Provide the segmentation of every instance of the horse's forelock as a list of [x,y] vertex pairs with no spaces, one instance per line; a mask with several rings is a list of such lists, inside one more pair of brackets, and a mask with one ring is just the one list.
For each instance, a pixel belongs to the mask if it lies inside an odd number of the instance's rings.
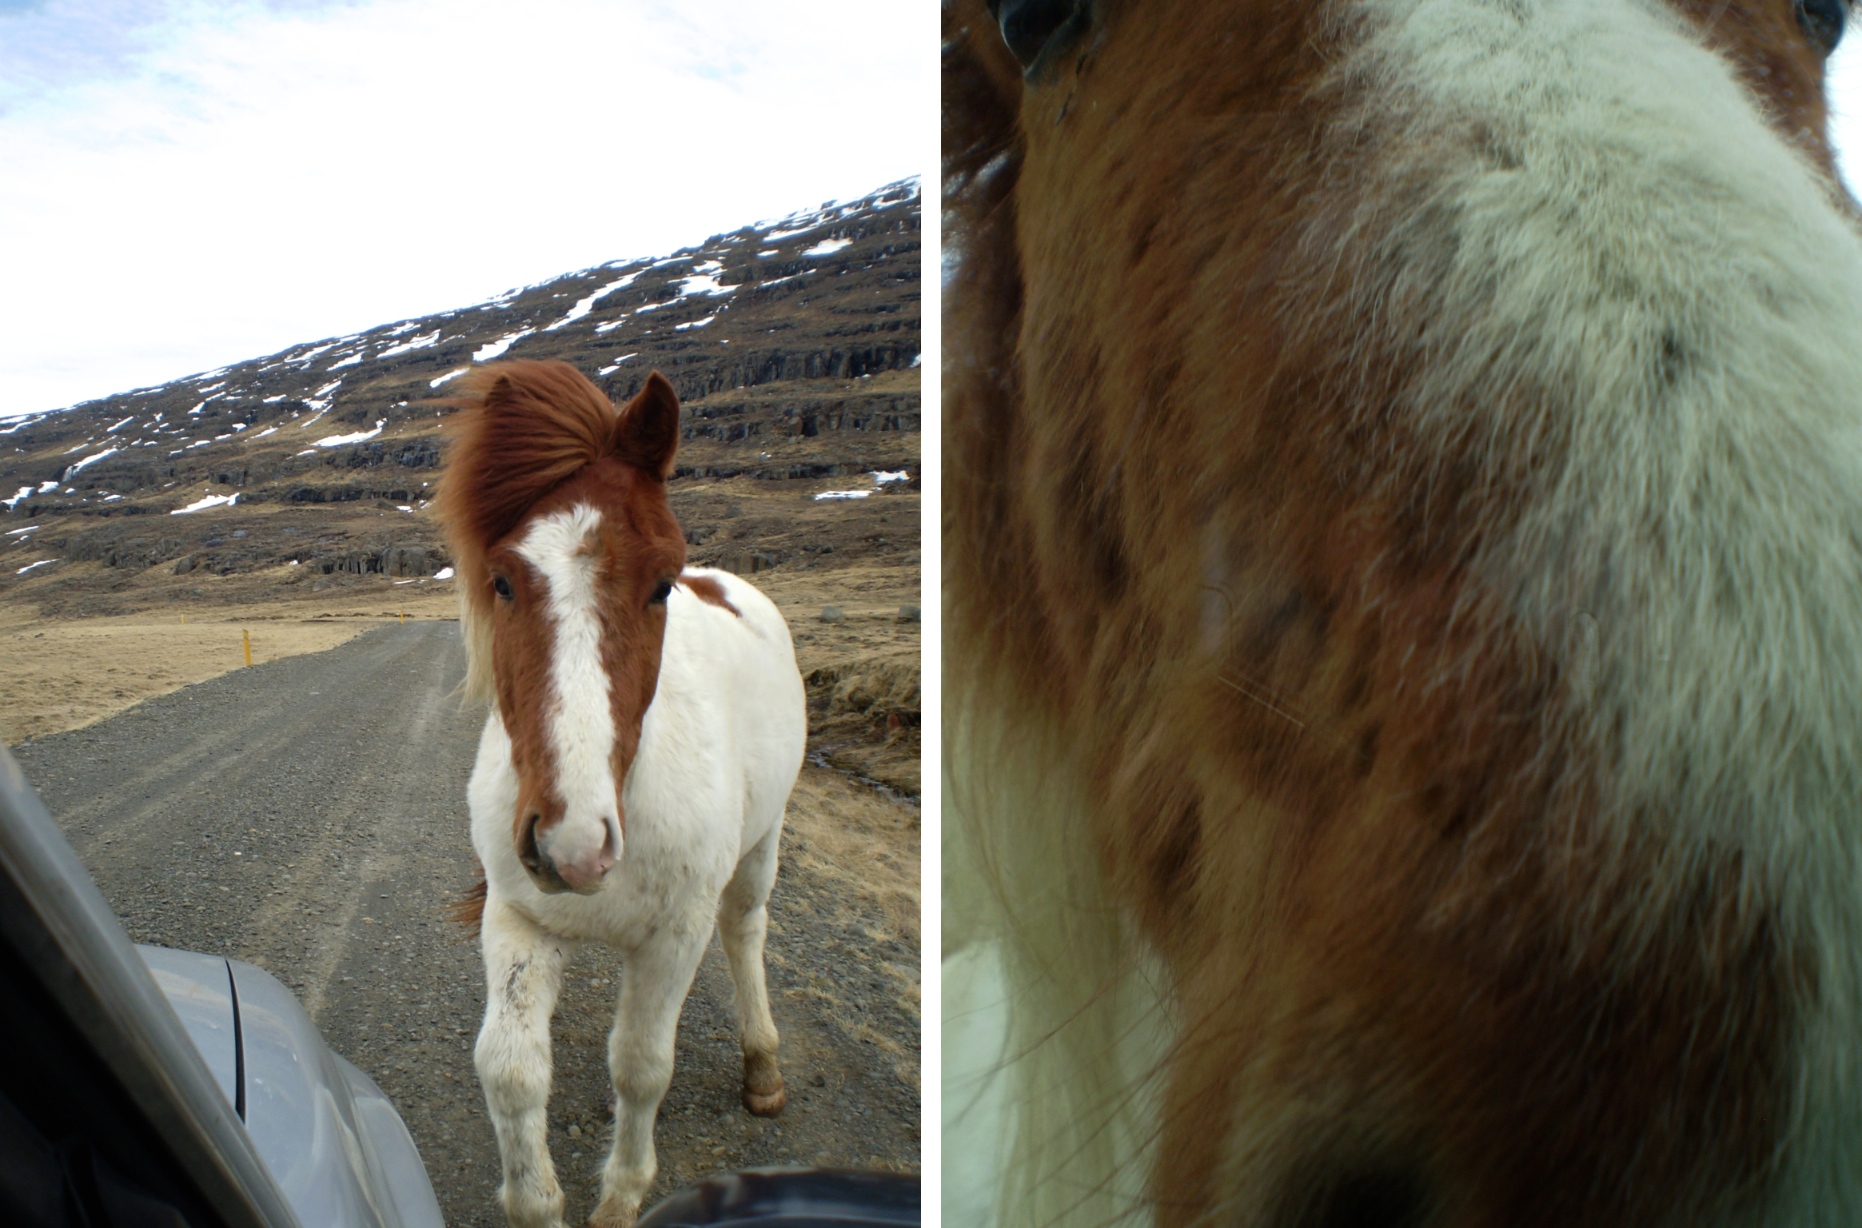
[[511,531],[539,498],[612,449],[618,414],[605,395],[572,366],[562,362],[510,361],[469,373],[462,394],[451,401],[465,409],[453,428],[453,448],[441,489],[441,514],[462,545],[481,552]]
[[486,551],[515,528],[536,501],[614,449],[619,414],[603,393],[570,364],[553,361],[515,360],[481,367],[462,379],[459,392],[444,402],[462,409],[451,428],[451,449],[436,501],[453,554],[461,600],[461,620],[468,653],[467,694],[478,699],[491,698],[488,614],[491,599]]

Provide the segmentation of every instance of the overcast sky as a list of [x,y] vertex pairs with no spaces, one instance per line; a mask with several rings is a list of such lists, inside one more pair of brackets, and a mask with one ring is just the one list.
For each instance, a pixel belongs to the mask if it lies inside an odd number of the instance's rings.
[[1853,195],[1862,198],[1862,29],[1853,28],[1861,23],[1852,23],[1852,29],[1839,45],[1830,65],[1828,90],[1832,120],[1832,136],[1848,187]]
[[[936,5],[927,0],[55,0],[0,0],[0,418],[163,382],[312,340],[482,301],[505,289],[615,259],[664,254],[717,233],[928,172],[933,146]],[[1852,32],[1835,57],[1832,93],[1838,148],[1862,181],[1862,32]]]
[[935,4],[847,0],[0,0],[0,416],[40,410],[156,383],[312,340],[484,300],[505,289],[611,260],[666,253],[744,224],[851,197],[926,169],[934,111]]

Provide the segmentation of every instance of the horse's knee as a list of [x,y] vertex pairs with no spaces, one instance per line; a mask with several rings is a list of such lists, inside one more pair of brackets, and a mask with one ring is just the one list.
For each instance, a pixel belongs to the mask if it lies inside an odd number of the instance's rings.
[[767,924],[766,900],[760,893],[734,883],[726,888],[719,901],[718,918],[720,928],[728,933],[733,931],[740,932],[753,928],[764,928]]
[[673,1071],[673,1063],[669,1055],[662,1059],[659,1055],[623,1054],[611,1067],[614,1088],[623,1103],[634,1104],[657,1103],[669,1088]]
[[552,1075],[547,1047],[519,1038],[487,1032],[481,1034],[474,1052],[474,1064],[488,1099],[494,1110],[514,1112],[543,1103],[548,1097]]

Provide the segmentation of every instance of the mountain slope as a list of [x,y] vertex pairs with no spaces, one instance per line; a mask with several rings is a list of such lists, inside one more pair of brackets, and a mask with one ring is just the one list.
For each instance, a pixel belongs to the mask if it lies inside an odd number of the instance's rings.
[[[509,292],[486,303],[304,345],[232,366],[0,426],[0,602],[31,601],[53,616],[127,613],[171,600],[245,601],[336,584],[384,584],[432,576],[447,563],[436,525],[424,508],[442,461],[446,384],[477,363],[507,356],[569,360],[622,401],[656,368],[668,375],[686,406],[674,501],[696,562],[746,571],[837,566],[864,558],[916,563],[916,494],[910,498],[911,532],[876,531],[844,503],[804,498],[837,486],[871,492],[874,509],[917,485],[920,454],[920,213],[918,181],[908,179],[864,198],[721,235],[662,259],[610,263]],[[758,516],[758,491],[783,489],[782,513]],[[203,576],[233,577],[241,582],[202,588]],[[878,483],[871,472],[905,473],[903,480]]]

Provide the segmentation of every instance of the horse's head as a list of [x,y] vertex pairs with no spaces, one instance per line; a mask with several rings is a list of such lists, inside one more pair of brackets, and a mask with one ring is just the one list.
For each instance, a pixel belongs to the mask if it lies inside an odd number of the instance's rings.
[[440,495],[456,558],[470,661],[468,689],[494,700],[510,738],[519,787],[511,835],[518,859],[541,890],[593,892],[621,855],[625,828],[621,792],[658,679],[668,594],[684,563],[684,541],[665,492],[678,440],[679,401],[657,371],[619,415],[597,388],[564,362],[508,362],[474,373]]
[[[1013,1050],[1028,1079],[1017,1173],[1030,1222],[1113,1222],[1104,1163],[1119,1139],[1156,1140],[1144,1203],[1164,1224],[1621,1224],[1792,1220],[1795,1197],[1804,1223],[1856,1217],[1850,1040],[1858,1024],[1855,847],[1862,498],[1862,244],[1825,137],[1824,64],[1850,10],[1839,0],[947,0],[943,98],[949,251],[944,398],[946,647],[960,803],[1001,900],[1022,1003]],[[1147,1064],[1107,1058],[1134,933],[1167,964],[1171,1025],[1155,1097],[1114,1080]]]

